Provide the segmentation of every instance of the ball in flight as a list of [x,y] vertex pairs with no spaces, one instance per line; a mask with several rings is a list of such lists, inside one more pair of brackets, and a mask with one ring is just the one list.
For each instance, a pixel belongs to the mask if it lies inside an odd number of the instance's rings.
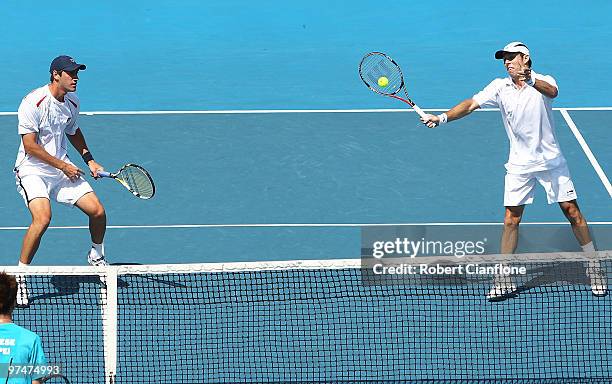
[[382,87],[384,87],[388,86],[389,81],[387,77],[383,76],[378,78],[378,85]]

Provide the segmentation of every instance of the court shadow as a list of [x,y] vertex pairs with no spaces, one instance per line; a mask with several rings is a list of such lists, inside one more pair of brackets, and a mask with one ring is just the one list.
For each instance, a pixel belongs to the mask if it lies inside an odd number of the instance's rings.
[[[138,274],[131,275],[137,277],[141,279],[150,281],[158,283],[164,285],[176,288],[186,288],[188,285],[181,284],[174,281],[165,280],[161,278]],[[118,283],[118,287],[122,288],[126,288],[130,286],[130,284],[120,278],[117,280],[123,284]],[[112,265],[125,266],[131,266],[144,265],[141,263],[115,263]]]
[[97,285],[101,287],[97,289],[98,293],[102,286],[102,283],[99,276],[92,275],[90,276],[76,276],[56,275],[51,277],[49,283],[55,291],[31,296],[30,299],[33,303],[39,300],[43,300],[60,297],[77,295],[82,293],[82,286],[86,284]]
[[531,279],[524,282],[517,290],[517,292],[526,292],[533,289],[547,285],[551,285],[559,283],[565,283],[571,285],[590,285],[590,281],[586,274],[586,266],[584,262],[577,261],[575,262],[561,262],[551,266],[535,268],[530,271],[529,275],[534,275]]

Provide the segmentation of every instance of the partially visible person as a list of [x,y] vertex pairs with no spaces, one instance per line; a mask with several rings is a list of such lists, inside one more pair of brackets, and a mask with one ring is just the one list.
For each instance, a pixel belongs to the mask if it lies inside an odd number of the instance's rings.
[[0,379],[1,383],[20,384],[40,384],[39,377],[25,376],[15,377],[8,380],[8,365],[18,366],[45,366],[47,363],[40,338],[37,334],[15,324],[12,320],[12,314],[16,304],[17,288],[17,282],[14,276],[1,272],[0,275],[0,364],[7,368],[7,372],[1,372]]

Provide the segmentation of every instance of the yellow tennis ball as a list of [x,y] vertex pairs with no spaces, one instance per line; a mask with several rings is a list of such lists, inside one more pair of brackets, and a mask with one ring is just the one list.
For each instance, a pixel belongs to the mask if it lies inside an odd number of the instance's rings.
[[379,86],[384,87],[388,86],[389,81],[387,77],[383,76],[379,78],[378,79],[378,84]]

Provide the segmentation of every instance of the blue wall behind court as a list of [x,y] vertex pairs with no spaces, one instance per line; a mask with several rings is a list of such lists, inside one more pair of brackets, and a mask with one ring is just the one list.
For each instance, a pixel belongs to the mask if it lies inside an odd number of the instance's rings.
[[219,1],[121,1],[87,2],[71,0],[60,2],[6,0],[0,18],[1,49],[5,79],[0,96],[0,111],[15,111],[24,93],[48,81],[48,62],[57,54],[70,54],[89,65],[82,75],[79,91],[84,110],[234,109],[399,107],[397,103],[368,93],[358,79],[356,68],[362,54],[372,50],[386,51],[398,60],[408,74],[413,97],[424,107],[445,107],[473,94],[495,77],[504,75],[501,63],[492,57],[494,51],[511,40],[523,40],[532,48],[536,71],[553,74],[562,89],[556,106],[611,106],[609,66],[612,56],[608,47],[612,39],[612,28],[606,15],[612,14],[612,1],[573,2],[568,0],[531,2],[452,1],[444,0],[421,2],[382,1]]

